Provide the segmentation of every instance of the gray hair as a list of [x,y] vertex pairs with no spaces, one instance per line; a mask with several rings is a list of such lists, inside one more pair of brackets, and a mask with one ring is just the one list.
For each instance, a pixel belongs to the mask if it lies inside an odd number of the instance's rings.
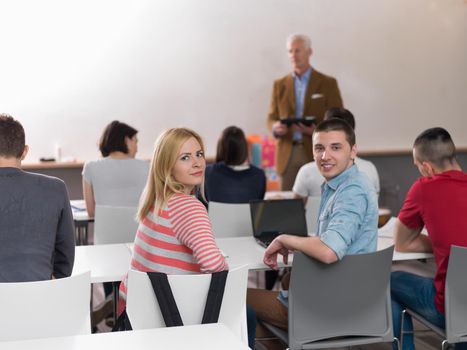
[[288,45],[294,41],[298,40],[302,41],[305,45],[305,48],[311,48],[311,41],[309,37],[307,35],[303,34],[292,34],[288,36],[286,43]]

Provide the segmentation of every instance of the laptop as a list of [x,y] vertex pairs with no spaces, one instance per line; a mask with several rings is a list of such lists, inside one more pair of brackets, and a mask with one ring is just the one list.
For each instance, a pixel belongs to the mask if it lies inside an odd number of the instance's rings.
[[284,199],[282,200],[256,200],[250,201],[250,208],[253,232],[254,237],[259,244],[266,247],[278,236],[283,233],[307,237],[308,234],[303,199]]

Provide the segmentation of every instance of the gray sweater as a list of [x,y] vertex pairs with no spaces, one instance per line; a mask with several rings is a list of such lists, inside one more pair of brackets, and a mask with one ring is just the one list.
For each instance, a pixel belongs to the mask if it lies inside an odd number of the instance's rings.
[[45,280],[50,279],[52,275],[58,278],[70,276],[72,272],[74,257],[75,241],[72,214],[66,187],[63,181],[53,177],[25,172],[16,168],[0,168],[0,282],[15,282]]

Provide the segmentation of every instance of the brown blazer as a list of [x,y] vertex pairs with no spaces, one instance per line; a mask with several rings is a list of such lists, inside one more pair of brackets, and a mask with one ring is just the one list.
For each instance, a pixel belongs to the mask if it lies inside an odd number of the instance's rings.
[[[309,80],[304,103],[304,116],[312,116],[316,117],[318,123],[322,121],[324,117],[324,113],[330,108],[335,107],[343,107],[343,103],[337,83],[335,78],[325,75],[314,69],[313,69]],[[293,76],[290,74],[274,82],[270,107],[268,115],[268,126],[272,131],[272,124],[279,119],[290,118],[295,118],[295,97]],[[288,163],[292,148],[292,141],[293,133],[290,127],[288,133],[277,140],[276,157],[276,170],[279,175],[283,173]],[[309,158],[309,162],[313,160],[312,144],[312,140],[311,136],[303,135],[304,148]]]

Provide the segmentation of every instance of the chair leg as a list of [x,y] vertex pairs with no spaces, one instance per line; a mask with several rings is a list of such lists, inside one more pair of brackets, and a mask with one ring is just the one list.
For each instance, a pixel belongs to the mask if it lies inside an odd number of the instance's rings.
[[399,350],[403,349],[401,347],[401,343],[397,337],[394,337],[393,342],[393,343],[395,342],[397,346],[397,349]]
[[442,345],[441,343],[442,347],[442,350],[448,349],[450,344],[449,344],[447,340],[443,340]]
[[404,329],[404,322],[406,311],[405,309],[404,309],[401,314],[401,321],[400,338],[400,349],[403,349],[403,345]]
[[401,313],[401,322],[400,339],[400,349],[403,349],[403,344],[404,334],[414,334],[414,331],[404,331],[404,323],[405,317],[407,313],[408,312],[404,309]]

